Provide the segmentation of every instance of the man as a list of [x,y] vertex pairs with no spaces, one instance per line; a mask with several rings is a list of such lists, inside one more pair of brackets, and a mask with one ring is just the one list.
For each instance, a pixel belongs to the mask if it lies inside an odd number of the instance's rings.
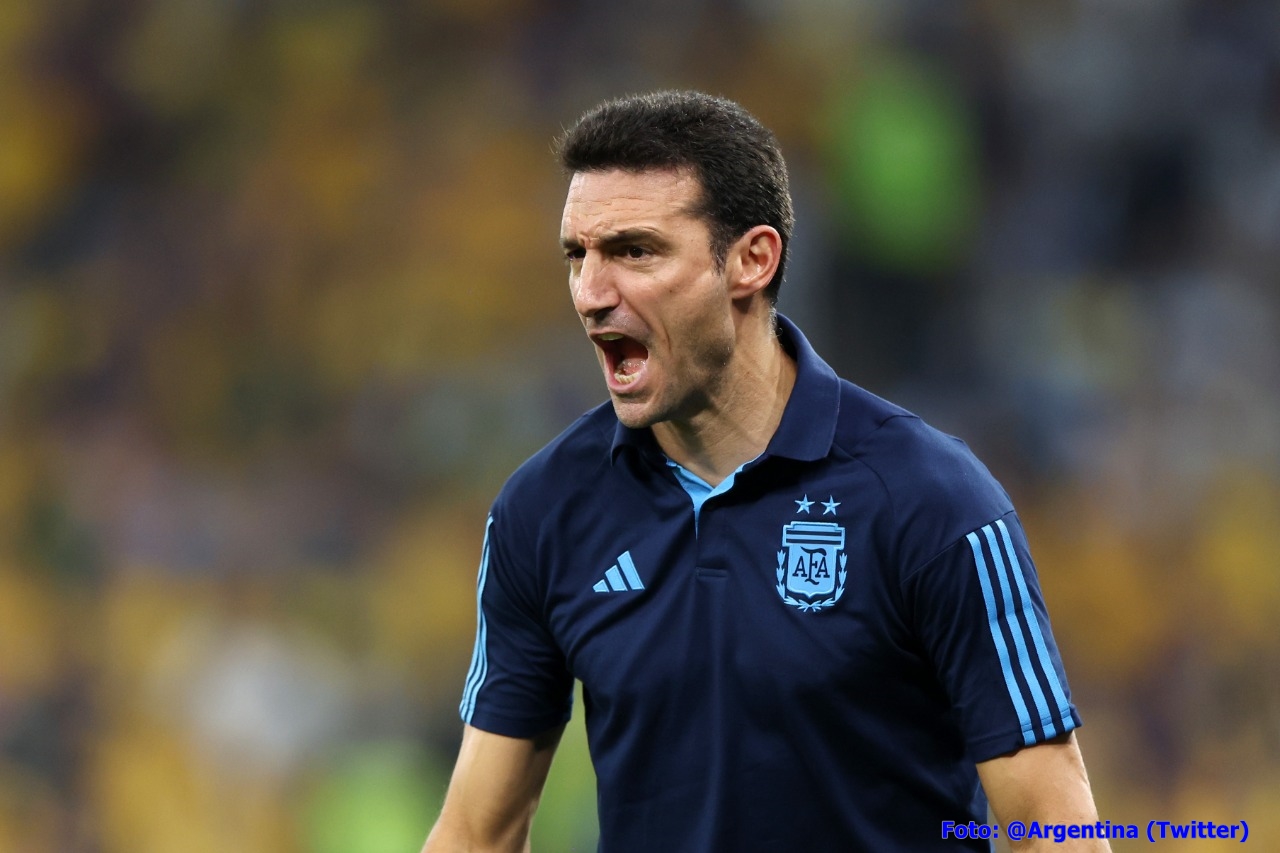
[[[986,823],[988,798],[998,819],[1085,824],[1098,819],[1073,733],[1078,725],[1020,524],[1005,493],[962,443],[926,427],[918,418],[835,376],[792,323],[774,312],[793,220],[784,162],[773,136],[737,104],[698,93],[666,92],[605,103],[584,116],[561,140],[560,157],[571,178],[560,230],[573,302],[596,352],[610,397],[523,465],[503,488],[488,519],[478,584],[477,644],[461,705],[465,733],[446,802],[424,852],[527,850],[530,823],[570,706],[574,678],[583,681],[588,738],[597,776],[602,851],[792,851],[796,852],[988,849],[989,842],[943,833],[944,821]],[[1073,849],[1107,850],[1103,840]]]

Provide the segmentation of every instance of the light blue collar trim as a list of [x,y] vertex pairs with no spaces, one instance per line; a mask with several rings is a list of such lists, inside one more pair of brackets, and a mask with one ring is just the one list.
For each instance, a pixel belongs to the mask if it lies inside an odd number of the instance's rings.
[[706,501],[712,497],[728,492],[732,488],[736,476],[749,462],[739,466],[714,488],[700,477],[667,457],[667,465],[673,469],[678,481],[691,498],[695,517],[695,535],[697,531],[701,508]]

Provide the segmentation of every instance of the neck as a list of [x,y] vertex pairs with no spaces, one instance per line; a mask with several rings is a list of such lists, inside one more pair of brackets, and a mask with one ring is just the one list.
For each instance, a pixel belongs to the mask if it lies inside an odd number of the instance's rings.
[[668,457],[714,486],[743,464],[757,457],[764,451],[779,425],[796,378],[796,364],[784,351],[774,331],[771,317],[761,318],[748,315],[739,320],[735,348],[724,374],[726,381],[698,413],[687,419],[665,421],[653,425],[652,431],[658,443]]

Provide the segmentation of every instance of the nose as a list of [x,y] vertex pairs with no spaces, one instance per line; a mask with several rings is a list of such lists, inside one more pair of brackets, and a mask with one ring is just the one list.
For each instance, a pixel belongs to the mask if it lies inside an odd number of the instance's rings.
[[618,306],[620,299],[619,294],[610,265],[597,253],[588,251],[570,274],[571,293],[575,309],[585,319],[599,319]]

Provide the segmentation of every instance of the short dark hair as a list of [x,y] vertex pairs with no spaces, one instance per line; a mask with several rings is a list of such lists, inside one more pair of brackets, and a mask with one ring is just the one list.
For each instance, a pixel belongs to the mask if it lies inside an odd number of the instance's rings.
[[774,227],[782,238],[778,268],[764,291],[771,303],[775,303],[782,280],[794,219],[786,165],[775,136],[736,102],[695,91],[659,91],[605,101],[586,113],[558,139],[555,147],[563,167],[569,174],[617,169],[636,172],[661,168],[689,169],[697,176],[703,196],[693,213],[707,221],[714,260],[722,270],[730,244],[751,228],[761,224]]

